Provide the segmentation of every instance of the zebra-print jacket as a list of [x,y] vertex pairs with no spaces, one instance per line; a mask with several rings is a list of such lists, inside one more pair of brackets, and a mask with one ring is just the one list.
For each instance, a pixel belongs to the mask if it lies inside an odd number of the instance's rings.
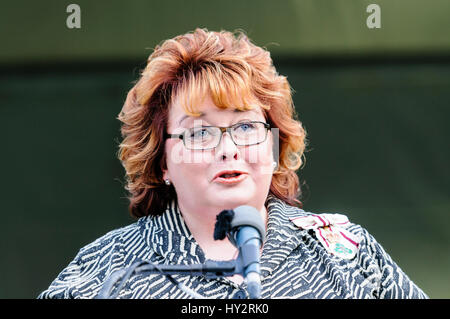
[[[262,298],[428,298],[426,294],[412,282],[370,234],[360,226],[349,222],[344,215],[334,214],[326,214],[316,215],[291,206],[270,195],[267,201],[268,216],[267,233],[261,257]],[[134,224],[112,231],[81,249],[74,259],[38,298],[94,298],[112,273],[125,268],[140,260],[147,260],[155,264],[192,264],[205,262],[204,254],[185,224],[175,201],[173,201],[163,215],[142,217]],[[157,274],[146,275],[138,273],[127,279],[117,298],[192,298],[192,296],[176,287],[167,277]],[[173,277],[190,289],[207,298],[247,298],[246,283],[238,285],[227,278],[210,279],[203,276],[173,275]]]

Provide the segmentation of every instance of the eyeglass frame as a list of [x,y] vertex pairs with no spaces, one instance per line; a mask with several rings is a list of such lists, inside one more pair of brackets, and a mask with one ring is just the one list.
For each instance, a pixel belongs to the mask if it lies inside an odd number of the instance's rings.
[[[214,149],[219,146],[223,136],[223,132],[228,132],[233,143],[237,146],[249,146],[261,144],[267,140],[268,131],[271,129],[271,125],[269,123],[258,121],[248,121],[244,122],[239,122],[227,127],[213,126],[200,126],[203,128],[219,128],[221,132],[220,137],[216,146],[208,148],[195,149],[187,147],[185,140],[185,135],[190,129],[186,129],[183,133],[179,134],[173,134],[165,132],[164,137],[165,140],[171,138],[177,138],[182,140],[185,147],[190,150],[209,150]],[[265,131],[265,138],[261,141],[257,143],[240,145],[236,143],[230,130],[238,125],[246,124],[244,123],[259,123],[264,125]]]

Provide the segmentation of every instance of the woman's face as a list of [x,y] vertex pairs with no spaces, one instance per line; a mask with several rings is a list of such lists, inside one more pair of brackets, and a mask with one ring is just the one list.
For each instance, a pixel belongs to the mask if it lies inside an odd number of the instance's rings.
[[[263,206],[269,191],[274,167],[273,148],[273,138],[270,130],[265,141],[256,145],[236,146],[228,133],[223,133],[219,145],[215,148],[207,150],[188,150],[181,139],[171,138],[166,140],[166,147],[167,169],[164,173],[164,179],[169,179],[175,188],[180,206],[196,211],[216,216],[222,209],[232,209],[240,205],[250,205],[260,210]],[[257,105],[253,110],[245,111],[240,111],[232,109],[220,109],[214,105],[212,99],[208,95],[197,109],[203,114],[199,116],[191,116],[187,115],[178,100],[173,101],[169,109],[168,134],[181,134],[187,129],[202,126],[214,126],[227,127],[242,121],[257,121],[266,122],[261,108]],[[236,178],[216,177],[225,171],[238,171],[242,173]]]

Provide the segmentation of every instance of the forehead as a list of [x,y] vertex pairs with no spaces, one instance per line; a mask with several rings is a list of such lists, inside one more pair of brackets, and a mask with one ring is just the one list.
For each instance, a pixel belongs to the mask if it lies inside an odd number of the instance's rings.
[[183,122],[187,122],[192,119],[215,119],[219,120],[224,118],[224,116],[230,116],[232,117],[241,115],[260,116],[264,116],[262,108],[254,102],[252,105],[222,106],[217,106],[210,96],[206,96],[198,102],[197,102],[195,106],[189,106],[183,105],[182,99],[176,98],[170,106],[169,113],[169,121],[175,126],[183,125]]
[[[186,120],[186,121],[190,119],[200,119],[214,116],[216,112],[200,112],[200,115],[196,116],[192,116],[188,114],[184,113],[184,115],[181,115],[176,121],[178,125],[182,125],[183,123],[182,122]],[[231,110],[227,110],[230,112],[228,113],[239,114],[244,114],[249,115],[247,114],[259,115],[263,115],[259,107],[251,110],[243,111],[241,111],[237,109]],[[227,112],[224,110],[220,110],[217,112]]]

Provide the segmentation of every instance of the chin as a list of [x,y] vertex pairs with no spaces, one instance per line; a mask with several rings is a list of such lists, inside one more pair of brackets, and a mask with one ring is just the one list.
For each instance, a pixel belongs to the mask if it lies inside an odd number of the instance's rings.
[[252,201],[253,197],[248,192],[240,190],[232,191],[229,192],[225,191],[216,193],[210,197],[211,204],[215,206],[219,206],[225,209],[232,209],[238,206],[248,204]]

